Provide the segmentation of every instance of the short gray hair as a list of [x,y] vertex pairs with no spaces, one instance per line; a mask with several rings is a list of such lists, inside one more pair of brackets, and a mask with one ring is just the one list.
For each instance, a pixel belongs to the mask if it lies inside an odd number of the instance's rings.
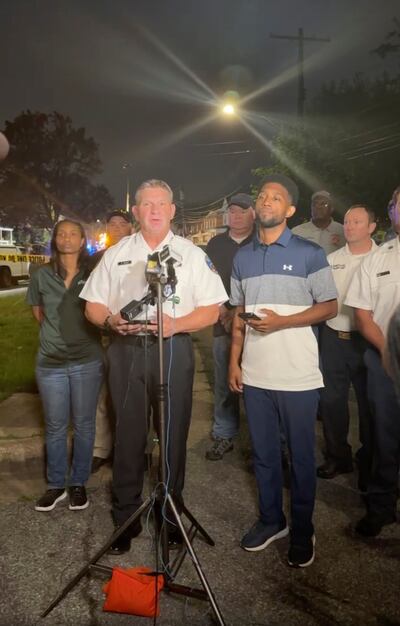
[[137,189],[135,193],[135,203],[138,204],[140,198],[140,194],[143,189],[152,188],[161,188],[167,191],[170,196],[171,204],[173,201],[173,192],[171,188],[165,181],[157,179],[150,179],[141,183]]

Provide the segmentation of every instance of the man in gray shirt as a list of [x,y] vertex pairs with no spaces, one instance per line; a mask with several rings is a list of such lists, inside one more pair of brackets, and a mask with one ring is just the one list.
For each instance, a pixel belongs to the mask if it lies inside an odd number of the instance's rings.
[[337,250],[346,244],[343,231],[343,225],[337,222],[332,219],[333,209],[333,204],[331,194],[326,191],[322,190],[314,193],[311,198],[311,220],[293,228],[292,232],[297,235],[314,242],[321,246],[327,255]]

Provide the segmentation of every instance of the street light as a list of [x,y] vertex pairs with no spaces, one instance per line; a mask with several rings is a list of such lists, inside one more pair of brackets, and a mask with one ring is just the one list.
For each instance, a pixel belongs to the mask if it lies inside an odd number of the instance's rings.
[[234,105],[231,103],[225,103],[222,107],[222,113],[225,115],[230,116],[234,114],[235,114],[236,111]]
[[226,116],[232,116],[238,113],[238,105],[240,98],[238,92],[231,90],[225,93],[221,105],[221,112]]

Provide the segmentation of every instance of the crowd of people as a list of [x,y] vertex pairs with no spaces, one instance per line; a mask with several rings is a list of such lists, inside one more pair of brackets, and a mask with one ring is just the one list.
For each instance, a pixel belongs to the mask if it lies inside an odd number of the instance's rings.
[[[345,212],[343,225],[333,220],[334,203],[330,193],[322,189],[311,196],[311,221],[290,230],[288,223],[295,213],[299,192],[294,181],[282,174],[271,174],[262,181],[256,200],[243,192],[229,199],[227,231],[210,239],[206,252],[170,230],[175,211],[171,189],[163,180],[144,181],[136,192],[133,213],[139,228],[133,233],[131,216],[114,210],[107,218],[110,246],[95,258],[88,259],[83,226],[69,218],[58,223],[53,231],[51,261],[32,275],[27,298],[40,325],[40,344],[36,372],[46,422],[47,490],[34,507],[39,511],[50,511],[68,495],[72,511],[89,506],[85,486],[90,474],[112,457],[112,515],[118,528],[141,506],[147,437],[150,416],[158,429],[158,323],[154,304],[127,322],[120,311],[128,302],[143,300],[149,288],[145,273],[148,256],[168,245],[177,257],[175,294],[165,300],[162,320],[168,401],[166,410],[168,489],[178,509],[182,511],[187,441],[191,415],[194,363],[191,333],[212,325],[215,384],[212,443],[205,453],[208,461],[219,462],[232,450],[239,428],[240,396],[243,400],[251,438],[254,470],[259,496],[259,516],[239,544],[247,551],[260,551],[279,538],[289,536],[288,564],[295,567],[308,567],[315,558],[314,510],[317,479],[329,480],[358,468],[358,486],[367,510],[354,529],[362,536],[377,536],[384,526],[396,521],[400,451],[400,187],[395,190],[387,208],[395,237],[378,247],[371,238],[377,224],[372,210],[364,204],[354,204]],[[360,447],[354,455],[349,442],[349,397],[351,386],[357,399]],[[139,517],[110,546],[111,555],[126,552],[143,528]],[[324,437],[324,463],[315,468],[315,421],[320,412]],[[283,505],[283,467],[287,449],[290,469],[290,511],[285,513]],[[167,523],[170,546],[182,543],[180,532],[174,524]],[[70,419],[73,425],[72,465],[68,467],[67,432]]]

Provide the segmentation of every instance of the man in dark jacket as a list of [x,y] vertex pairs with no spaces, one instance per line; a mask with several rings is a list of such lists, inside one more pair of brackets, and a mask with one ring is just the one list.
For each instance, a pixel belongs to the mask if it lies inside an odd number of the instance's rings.
[[[206,453],[206,458],[213,461],[222,459],[225,453],[233,449],[233,438],[237,435],[239,427],[239,395],[231,392],[228,385],[228,368],[231,339],[231,327],[234,309],[227,300],[220,308],[219,320],[214,326],[213,332],[214,380],[214,417],[212,433],[214,442]],[[252,240],[255,216],[253,199],[248,194],[240,193],[233,196],[230,200],[228,208],[228,229],[223,233],[215,236],[208,243],[206,251],[222,279],[227,293],[230,294],[230,282],[233,259],[238,249]]]

